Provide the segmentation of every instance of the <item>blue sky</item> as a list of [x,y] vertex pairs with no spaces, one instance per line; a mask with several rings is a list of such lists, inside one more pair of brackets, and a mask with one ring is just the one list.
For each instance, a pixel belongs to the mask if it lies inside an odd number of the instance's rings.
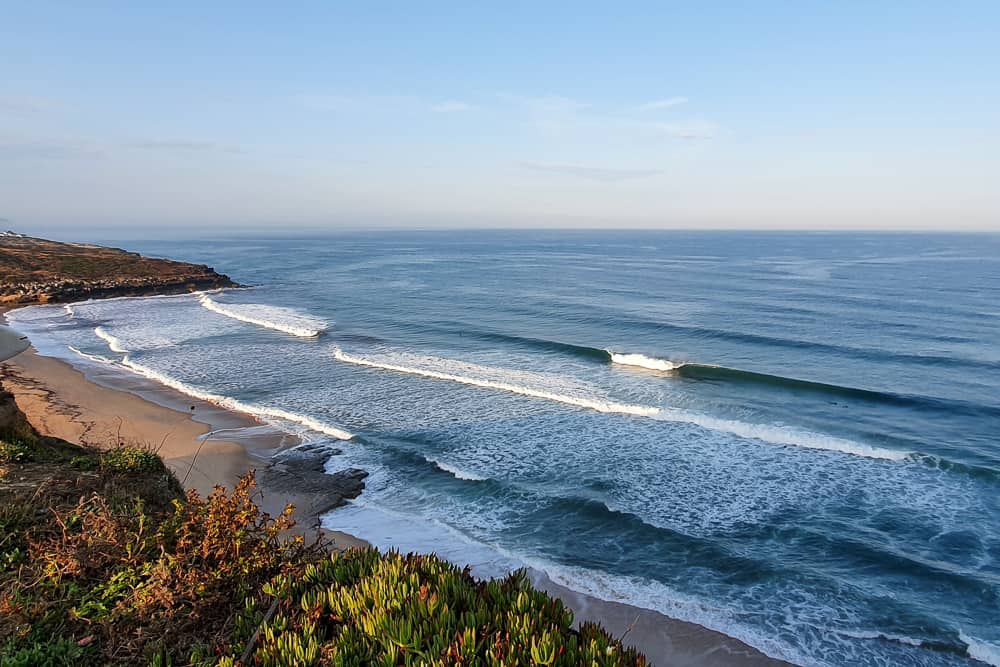
[[254,228],[539,227],[1000,229],[1000,3],[987,2],[587,3],[168,3],[49,3],[0,2],[0,217],[27,231],[56,229],[219,230]]

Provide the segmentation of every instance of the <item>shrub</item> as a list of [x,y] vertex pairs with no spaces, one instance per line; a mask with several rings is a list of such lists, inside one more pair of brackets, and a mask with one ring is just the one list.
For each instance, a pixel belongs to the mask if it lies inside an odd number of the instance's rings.
[[[327,664],[350,665],[493,665],[645,665],[645,660],[633,649],[627,649],[595,625],[585,624],[578,632],[572,629],[573,615],[561,602],[531,588],[524,573],[518,571],[503,579],[480,582],[465,571],[434,556],[354,550],[307,566],[302,577],[278,576],[265,589],[272,599],[273,616],[261,623],[258,643],[253,654],[256,664],[273,667]],[[233,654],[219,664],[235,664],[237,655]],[[256,621],[259,608],[246,611]]]
[[122,445],[103,452],[100,457],[100,464],[105,470],[116,473],[161,472],[165,471],[165,466],[157,454],[144,448],[128,445]]
[[14,649],[12,642],[0,647],[0,663],[5,667],[71,667],[77,664],[86,650],[74,642],[59,638],[55,638],[50,641],[37,642],[20,649]]
[[257,507],[254,474],[249,472],[230,493],[218,487],[205,499],[193,491],[181,496],[177,482],[153,452],[124,447],[99,454],[41,443],[38,457],[55,463],[14,463],[21,475],[45,475],[0,490],[0,638],[0,665],[220,665],[227,666],[386,665],[458,666],[543,665],[642,666],[645,659],[593,624],[572,629],[573,614],[559,601],[532,589],[523,573],[485,582],[436,557],[361,550],[330,554],[324,544],[289,535],[292,507],[273,519]]
[[33,449],[29,444],[20,439],[14,439],[10,440],[0,440],[0,463],[19,463],[31,460]]

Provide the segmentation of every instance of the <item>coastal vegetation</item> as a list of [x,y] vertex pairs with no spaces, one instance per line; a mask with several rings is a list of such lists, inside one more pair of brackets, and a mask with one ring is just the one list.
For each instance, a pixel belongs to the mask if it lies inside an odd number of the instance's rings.
[[645,665],[645,659],[594,624],[574,628],[572,614],[561,602],[533,589],[521,572],[500,580],[477,581],[469,572],[431,555],[381,554],[374,550],[333,551],[322,539],[309,540],[292,532],[291,506],[274,518],[258,509],[254,473],[247,473],[231,491],[218,488],[206,497],[184,490],[152,449],[121,444],[106,450],[88,449],[36,434],[6,394],[0,403],[0,665],[7,667],[58,665],[256,665],[269,666],[342,665]]

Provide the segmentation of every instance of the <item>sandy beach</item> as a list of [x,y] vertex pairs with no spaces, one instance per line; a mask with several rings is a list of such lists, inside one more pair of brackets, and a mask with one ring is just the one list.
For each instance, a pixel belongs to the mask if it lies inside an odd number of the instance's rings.
[[[68,363],[29,350],[0,365],[0,379],[31,422],[40,432],[74,442],[101,447],[117,442],[138,443],[155,448],[185,486],[205,495],[217,484],[228,488],[249,469],[264,470],[270,456],[297,441],[267,428],[249,416],[231,412],[162,387],[141,383],[116,385],[125,381],[112,375],[89,377]],[[655,666],[721,667],[728,665],[764,666],[790,664],[770,658],[742,642],[712,630],[629,605],[605,601],[572,591],[553,582],[540,572],[530,572],[534,585],[562,599],[574,612],[577,621],[595,621],[643,651]],[[305,534],[316,534],[319,516],[329,507],[319,493],[303,493],[290,485],[268,486],[267,477],[259,475],[260,506],[274,516],[289,502],[296,507],[297,530]],[[336,547],[364,546],[368,543],[344,533],[323,531]]]
[[[165,406],[137,395],[91,382],[83,373],[61,360],[41,355],[31,349],[0,366],[0,379],[34,427],[42,433],[85,445],[107,447],[117,442],[140,445],[155,450],[185,486],[206,495],[217,485],[229,488],[248,470],[264,470],[269,455],[288,442],[288,438],[273,433],[247,438],[239,442],[220,439],[226,434],[252,430],[261,425],[248,416],[221,410],[210,404],[180,395],[167,396],[175,406],[188,405],[187,411]],[[284,488],[278,490],[259,483],[261,492],[258,504],[273,517],[289,503],[295,506],[296,530],[306,534],[316,534],[318,518],[311,510],[319,499]],[[323,530],[324,534],[339,547],[364,546],[365,542],[343,533]]]

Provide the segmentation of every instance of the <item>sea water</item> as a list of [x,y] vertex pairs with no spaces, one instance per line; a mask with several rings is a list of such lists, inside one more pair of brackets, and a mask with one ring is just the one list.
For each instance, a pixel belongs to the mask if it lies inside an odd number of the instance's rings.
[[325,517],[325,523],[390,548],[440,552],[485,576],[528,565],[577,590],[693,621],[742,639],[773,656],[809,665],[1000,665],[1000,236],[786,233],[580,232],[347,233],[313,238],[118,243],[143,253],[209,264],[252,288],[170,297],[116,299],[17,310],[8,318],[44,352],[139,375],[316,440],[336,441],[343,454],[330,458],[329,470],[360,466],[372,473],[362,497]]

